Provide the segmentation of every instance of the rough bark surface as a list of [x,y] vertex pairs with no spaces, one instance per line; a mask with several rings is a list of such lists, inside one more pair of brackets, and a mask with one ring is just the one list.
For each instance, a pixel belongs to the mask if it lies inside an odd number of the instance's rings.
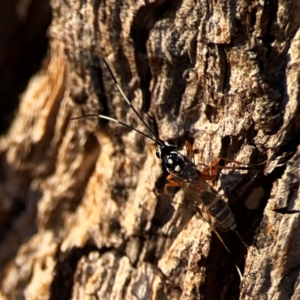
[[[299,263],[300,259],[300,198],[299,194],[300,134],[299,93],[300,71],[300,4],[296,1],[219,1],[63,1],[51,0],[53,19],[49,31],[50,43],[48,56],[43,69],[31,79],[9,132],[0,139],[1,160],[0,217],[2,227],[0,261],[1,299],[291,299],[300,299]],[[223,170],[217,181],[211,183],[231,206],[244,241],[251,245],[247,251],[232,232],[221,234],[231,252],[230,256],[212,233],[208,225],[188,206],[182,190],[163,193],[167,173],[155,154],[156,147],[152,141],[118,124],[94,119],[69,120],[76,115],[100,113],[114,117],[148,133],[121,96],[101,58],[106,58],[124,92],[143,117],[156,129],[161,140],[174,139],[182,150],[185,140],[192,142],[200,166],[209,165],[215,157],[225,157],[252,164],[266,163],[254,168],[242,170]],[[242,283],[235,268],[235,263],[243,271]]]

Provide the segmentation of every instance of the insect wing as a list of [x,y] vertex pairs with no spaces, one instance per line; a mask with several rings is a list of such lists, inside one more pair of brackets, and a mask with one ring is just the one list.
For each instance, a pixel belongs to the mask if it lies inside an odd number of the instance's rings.
[[185,181],[177,180],[174,178],[180,187],[184,190],[186,199],[193,204],[195,208],[202,216],[211,225],[215,228],[221,231],[228,231],[232,227],[235,222],[233,214],[230,208],[226,202],[221,198],[217,191],[210,186],[206,181],[200,177],[196,180],[189,180]]

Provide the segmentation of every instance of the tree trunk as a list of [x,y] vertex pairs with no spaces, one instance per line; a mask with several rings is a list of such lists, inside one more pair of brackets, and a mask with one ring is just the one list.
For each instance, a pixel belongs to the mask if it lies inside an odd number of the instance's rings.
[[[2,175],[0,216],[2,228],[0,260],[1,270],[1,299],[267,299],[300,299],[299,261],[300,207],[299,191],[300,137],[299,91],[300,67],[300,5],[295,1],[254,2],[250,5],[242,1],[136,1],[60,1],[52,0],[53,19],[48,33],[50,40],[48,56],[41,71],[31,79],[9,131],[0,141]],[[241,238],[251,246],[246,250],[234,232],[220,233],[230,251],[230,256],[211,230],[210,225],[192,210],[182,190],[173,189],[164,194],[167,171],[155,154],[156,146],[151,140],[120,124],[94,118],[71,120],[71,117],[99,113],[116,118],[137,129],[151,135],[122,97],[101,58],[106,59],[125,94],[146,122],[157,132],[160,140],[176,140],[181,152],[185,139],[192,143],[200,171],[217,157],[225,157],[252,165],[248,168],[224,169],[215,182],[209,182],[229,204],[235,216]],[[243,272],[243,278],[241,282],[236,266]]]

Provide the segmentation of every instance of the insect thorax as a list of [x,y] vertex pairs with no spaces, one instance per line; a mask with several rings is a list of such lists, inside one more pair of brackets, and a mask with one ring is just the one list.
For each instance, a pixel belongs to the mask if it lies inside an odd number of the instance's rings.
[[175,151],[172,151],[163,158],[167,171],[171,174],[183,181],[187,181],[199,178],[200,174],[200,172],[192,162],[185,156]]

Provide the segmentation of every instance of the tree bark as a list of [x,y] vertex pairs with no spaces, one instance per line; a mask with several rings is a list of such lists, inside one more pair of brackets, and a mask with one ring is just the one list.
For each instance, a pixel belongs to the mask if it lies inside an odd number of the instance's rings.
[[[52,0],[53,19],[48,33],[50,40],[48,56],[41,71],[31,79],[9,132],[0,141],[2,175],[0,188],[1,196],[0,218],[3,229],[0,257],[1,298],[8,299],[300,299],[299,273],[300,247],[299,237],[300,127],[299,101],[300,55],[300,5],[295,1],[246,2],[242,1],[137,1],[60,1]],[[220,233],[230,251],[230,256],[211,231],[210,226],[189,207],[181,189],[164,194],[167,172],[155,154],[156,146],[151,140],[119,124],[93,118],[74,120],[69,118],[89,114],[104,113],[151,135],[122,97],[103,62],[102,57],[106,59],[124,92],[138,111],[163,140],[174,139],[182,151],[185,139],[192,143],[200,169],[218,157],[224,157],[251,164],[250,168],[223,170],[215,182],[209,182],[231,206],[237,222],[240,235],[250,246],[247,251],[233,232]],[[243,278],[241,282],[235,264],[242,270]]]

